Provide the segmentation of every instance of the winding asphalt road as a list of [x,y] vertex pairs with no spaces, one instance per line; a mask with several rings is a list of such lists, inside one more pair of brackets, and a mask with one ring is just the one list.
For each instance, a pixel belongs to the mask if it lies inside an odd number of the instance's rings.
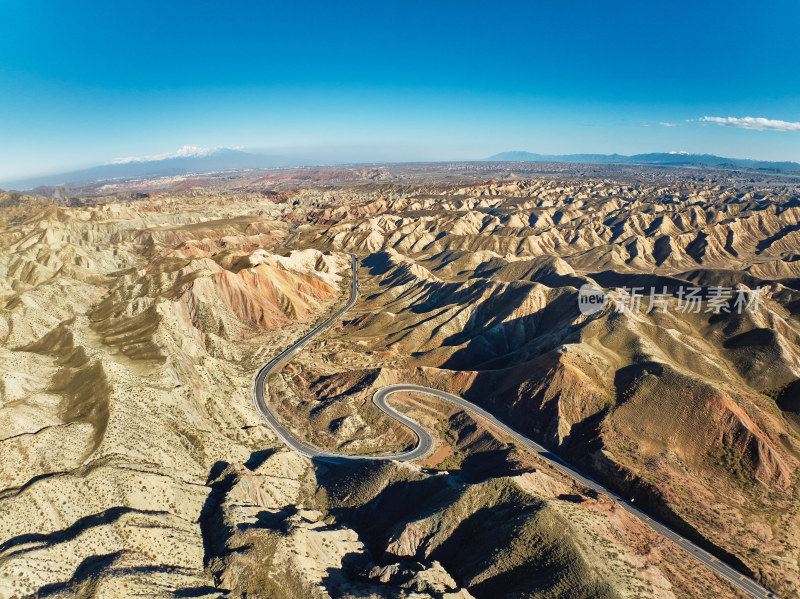
[[310,458],[341,460],[368,459],[396,460],[409,461],[418,459],[428,454],[433,447],[433,440],[430,434],[417,423],[392,409],[385,404],[385,398],[388,393],[383,395],[375,394],[373,400],[377,406],[392,418],[401,422],[410,428],[417,436],[417,443],[411,451],[398,454],[371,456],[350,455],[327,451],[316,448],[301,441],[285,426],[277,418],[268,405],[264,393],[266,381],[270,374],[286,363],[293,355],[304,347],[312,340],[335,323],[354,305],[358,298],[358,262],[356,254],[349,254],[352,260],[351,269],[352,282],[351,289],[351,296],[347,304],[318,326],[262,367],[256,376],[252,392],[255,407],[262,417],[285,444],[298,453]]
[[516,431],[482,408],[458,396],[439,390],[411,384],[395,384],[378,389],[373,396],[373,403],[391,418],[410,428],[416,434],[418,441],[413,449],[405,453],[388,455],[352,455],[320,450],[301,441],[277,419],[265,400],[264,389],[268,376],[283,365],[298,351],[333,324],[354,305],[358,298],[358,260],[356,254],[350,254],[352,277],[351,298],[345,306],[261,368],[256,377],[253,389],[253,398],[256,409],[273,430],[287,446],[306,457],[334,461],[371,459],[409,461],[424,457],[432,451],[434,444],[431,434],[419,424],[390,407],[386,400],[394,393],[411,391],[431,395],[454,404],[494,426],[520,445],[537,454],[562,472],[588,488],[611,497],[619,506],[683,549],[698,561],[748,595],[758,598],[779,598],[750,578],[744,575],[637,508],[630,502],[598,483],[539,444]]

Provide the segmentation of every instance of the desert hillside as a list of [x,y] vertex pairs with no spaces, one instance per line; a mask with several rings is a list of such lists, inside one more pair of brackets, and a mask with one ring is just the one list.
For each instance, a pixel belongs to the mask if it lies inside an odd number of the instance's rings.
[[[399,407],[434,433],[437,448],[422,463],[329,463],[309,460],[286,449],[253,407],[251,389],[259,368],[349,299],[351,251],[359,261],[360,299],[344,318],[268,381],[267,394],[277,414],[301,439],[320,447],[361,454],[394,452],[414,444],[414,434],[382,415],[369,399],[385,383],[410,382],[454,392],[485,408],[783,597],[800,597],[800,190],[793,185],[683,177],[510,177],[506,180],[375,169],[322,169],[219,181],[163,180],[154,187],[107,186],[71,199],[0,193],[0,597],[159,597],[370,598],[741,597],[733,587],[605,497],[583,487],[489,426],[454,408],[411,393],[397,399]],[[579,311],[579,289],[588,283],[615,299],[593,314]],[[705,299],[699,306],[683,300],[690,287]]]

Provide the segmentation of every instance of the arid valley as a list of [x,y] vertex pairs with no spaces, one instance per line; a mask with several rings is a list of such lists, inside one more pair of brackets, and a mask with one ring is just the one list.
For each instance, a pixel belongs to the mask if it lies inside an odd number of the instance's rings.
[[[275,170],[219,176],[175,177],[81,188],[0,194],[0,597],[60,597],[469,598],[693,598],[749,596],[602,493],[587,488],[492,424],[433,396],[411,392],[394,394],[391,405],[431,433],[433,448],[415,461],[310,459],[288,448],[253,406],[253,385],[258,369],[349,302],[352,254],[356,255],[358,296],[353,306],[267,378],[263,394],[278,419],[295,437],[320,450],[364,456],[406,452],[418,441],[410,429],[378,410],[370,399],[381,386],[405,383],[447,391],[479,406],[720,560],[781,597],[800,597],[800,191],[797,178],[720,171],[614,166],[588,167],[448,164]],[[618,299],[591,313],[579,310],[579,289],[588,285]],[[697,289],[705,301],[688,307],[679,289]]]

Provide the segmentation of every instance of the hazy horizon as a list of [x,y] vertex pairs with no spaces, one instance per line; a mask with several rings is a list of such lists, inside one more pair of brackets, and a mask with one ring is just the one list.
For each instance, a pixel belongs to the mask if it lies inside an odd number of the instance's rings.
[[[226,150],[236,150],[258,155],[284,157],[288,159],[297,159],[296,167],[350,164],[382,164],[456,162],[482,161],[497,154],[513,152],[526,152],[543,155],[583,155],[587,154],[633,156],[639,154],[657,153],[690,155],[711,154],[707,152],[691,152],[671,150],[656,150],[649,152],[626,153],[611,151],[574,151],[559,153],[544,151],[532,152],[526,149],[514,148],[501,149],[494,152],[487,152],[482,155],[462,156],[455,154],[440,158],[425,152],[415,154],[403,149],[377,147],[372,149],[316,147],[300,148],[269,148],[223,147],[207,148],[186,144],[170,152],[155,153],[138,156],[117,157],[101,162],[91,162],[78,164],[69,169],[57,168],[46,171],[36,171],[16,177],[0,179],[0,185],[23,180],[57,176],[101,166],[139,162],[154,162],[176,158],[203,156]],[[767,159],[756,156],[737,156],[725,155],[720,157],[735,159],[782,162],[797,162],[789,159]],[[188,147],[196,149],[198,153],[185,153]],[[291,168],[266,166],[263,168]]]
[[[0,182],[67,172],[128,157],[170,154],[185,146],[242,148],[336,162],[387,162],[477,160],[500,152],[520,150],[543,154],[684,152],[777,161],[800,161],[800,83],[787,75],[786,65],[800,64],[800,49],[792,42],[800,5],[783,0],[760,12],[743,2],[696,5],[685,1],[655,7],[627,1],[608,6],[582,0],[568,5],[500,3],[488,14],[480,3],[441,2],[417,12],[404,5],[356,3],[343,7],[322,4],[304,7],[191,4],[112,6],[93,1],[58,9],[39,2],[12,2],[3,9],[9,26],[0,42]],[[493,26],[517,29],[496,39],[488,34]],[[756,44],[735,43],[765,31]]]

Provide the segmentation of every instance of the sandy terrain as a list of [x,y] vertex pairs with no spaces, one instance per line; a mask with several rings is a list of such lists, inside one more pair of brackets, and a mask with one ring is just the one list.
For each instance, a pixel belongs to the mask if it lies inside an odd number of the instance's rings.
[[[800,337],[800,196],[792,186],[725,185],[710,180],[644,181],[533,179],[448,183],[383,181],[400,175],[339,171],[213,185],[104,196],[72,201],[4,194],[0,200],[0,518],[0,597],[246,596],[251,597],[738,597],[735,591],[604,498],[595,496],[463,414],[411,395],[397,401],[438,435],[439,450],[422,465],[364,464],[332,467],[284,450],[251,406],[250,386],[258,368],[347,299],[349,251],[361,260],[361,298],[341,324],[313,343],[268,384],[272,404],[297,434],[320,446],[365,453],[405,448],[414,437],[384,418],[368,401],[375,387],[401,380],[446,389],[479,403],[789,598],[799,589]],[[578,288],[586,282],[611,291],[688,286],[764,290],[757,308],[742,312],[680,312],[675,296],[661,309],[617,312],[611,305],[589,316],[577,311]]]

